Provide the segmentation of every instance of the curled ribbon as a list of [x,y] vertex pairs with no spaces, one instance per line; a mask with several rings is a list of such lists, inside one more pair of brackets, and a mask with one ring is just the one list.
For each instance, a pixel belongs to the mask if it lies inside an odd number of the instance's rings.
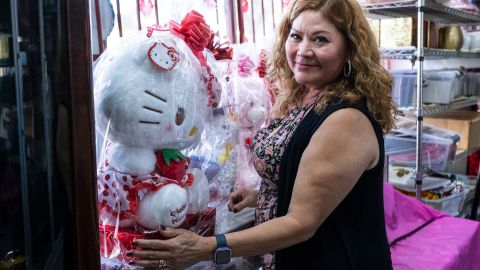
[[259,64],[257,68],[258,73],[260,78],[264,78],[266,76],[267,62],[266,64],[267,53],[265,50],[261,50],[259,58]]
[[172,20],[169,23],[170,31],[175,34],[181,37],[194,53],[203,65],[206,61],[203,55],[203,50],[208,44],[212,34],[210,28],[201,14],[193,10],[186,15],[180,24]]
[[238,60],[238,72],[241,77],[246,77],[251,75],[252,73],[252,71],[255,67],[255,65],[252,60],[248,56],[244,55],[240,55],[239,59]]
[[229,47],[229,43],[228,41],[221,44],[220,45],[217,41],[215,44],[214,39],[215,35],[213,34],[212,34],[209,42],[206,48],[211,51],[213,55],[216,60],[223,60],[227,59],[231,60],[233,56],[233,48]]

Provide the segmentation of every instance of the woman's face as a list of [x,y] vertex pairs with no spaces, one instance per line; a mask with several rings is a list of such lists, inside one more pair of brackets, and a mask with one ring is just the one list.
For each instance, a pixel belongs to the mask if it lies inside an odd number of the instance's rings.
[[300,84],[304,85],[309,89],[320,89],[334,80],[343,72],[343,68],[348,58],[347,50],[343,35],[337,30],[335,26],[324,17],[321,12],[310,10],[302,12],[292,23],[292,26],[288,37],[285,44],[286,53],[288,64],[294,74],[295,80]]

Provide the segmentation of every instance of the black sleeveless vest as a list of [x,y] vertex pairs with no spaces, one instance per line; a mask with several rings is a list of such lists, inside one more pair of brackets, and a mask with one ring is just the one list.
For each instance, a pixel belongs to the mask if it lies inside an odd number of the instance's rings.
[[372,117],[365,105],[355,105],[341,102],[328,105],[322,113],[318,115],[313,108],[304,118],[295,131],[282,157],[280,168],[278,203],[278,216],[286,215],[289,205],[300,159],[313,134],[327,117],[335,111],[346,108],[356,108],[366,115],[374,128],[379,146],[380,156],[378,163],[373,169],[365,171],[347,196],[327,218],[311,239],[304,242],[276,252],[276,269],[300,269],[304,270],[309,269],[329,270],[334,269],[342,270],[355,269],[392,269],[391,257],[385,228],[383,198],[383,180],[384,146],[383,136],[381,128],[377,121]]

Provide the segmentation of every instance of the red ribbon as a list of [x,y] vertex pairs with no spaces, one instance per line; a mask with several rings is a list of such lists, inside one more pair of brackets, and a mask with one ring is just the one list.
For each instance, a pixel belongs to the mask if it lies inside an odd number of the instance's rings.
[[259,58],[259,63],[257,68],[259,75],[259,77],[264,78],[266,75],[267,64],[266,63],[267,53],[265,50],[261,50]]
[[177,35],[181,37],[194,53],[203,65],[206,61],[203,55],[203,49],[207,46],[212,34],[212,33],[203,16],[199,13],[193,10],[184,17],[184,18],[180,24],[172,20],[169,22],[170,30],[172,33]]
[[129,201],[130,212],[134,214],[136,213],[139,203],[139,199],[138,192],[143,189],[147,189],[151,191],[156,191],[165,186],[170,184],[174,184],[178,185],[183,188],[193,185],[194,177],[191,173],[187,173],[186,177],[185,177],[180,181],[169,179],[164,177],[164,181],[160,183],[156,184],[149,182],[142,182],[136,185],[129,189],[128,194],[130,200]]
[[229,42],[225,42],[221,44],[217,43],[214,42],[214,37],[216,36],[212,33],[208,44],[206,48],[211,51],[214,56],[215,60],[222,60],[227,59],[231,60],[233,57],[233,48],[229,47]]

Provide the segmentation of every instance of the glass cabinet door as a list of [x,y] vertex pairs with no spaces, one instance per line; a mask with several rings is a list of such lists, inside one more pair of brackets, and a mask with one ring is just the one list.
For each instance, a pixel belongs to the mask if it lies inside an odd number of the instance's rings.
[[[0,204],[0,269],[77,269],[75,256],[80,253],[77,234],[80,222],[77,213],[82,212],[78,207],[78,199],[75,194],[79,191],[75,172],[75,154],[73,150],[76,142],[72,135],[75,120],[72,116],[75,106],[69,74],[73,72],[69,56],[70,40],[68,8],[74,0],[0,0]],[[97,203],[93,200],[85,202],[86,207],[92,208]],[[84,220],[85,226],[96,226]],[[89,150],[84,148],[84,152],[88,159]],[[89,74],[81,74],[78,76],[88,78]],[[98,260],[93,257],[84,260]],[[85,237],[95,239],[95,236]]]

